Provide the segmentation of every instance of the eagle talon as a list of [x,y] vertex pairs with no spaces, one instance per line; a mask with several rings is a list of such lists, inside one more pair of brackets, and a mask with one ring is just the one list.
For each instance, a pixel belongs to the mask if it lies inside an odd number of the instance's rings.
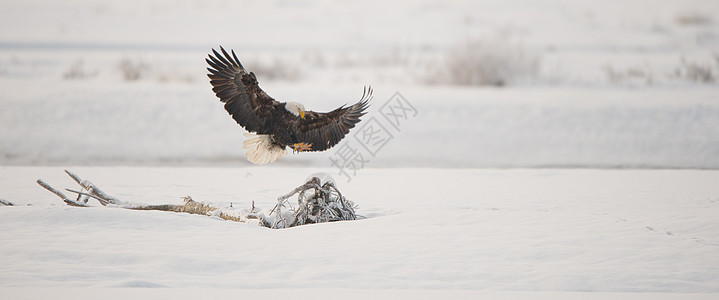
[[307,151],[311,150],[312,144],[300,143],[296,143],[292,145],[293,149],[293,152],[296,153],[300,152]]

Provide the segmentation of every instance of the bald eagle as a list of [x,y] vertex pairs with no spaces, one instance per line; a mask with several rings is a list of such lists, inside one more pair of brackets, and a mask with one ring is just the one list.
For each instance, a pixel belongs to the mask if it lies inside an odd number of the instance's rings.
[[224,105],[225,109],[240,126],[255,134],[245,134],[248,138],[243,144],[248,160],[256,164],[271,163],[284,155],[287,147],[291,147],[293,152],[316,151],[324,151],[336,145],[360,120],[365,113],[372,96],[372,88],[365,88],[363,95],[357,103],[348,107],[342,106],[329,112],[323,113],[306,110],[302,104],[295,102],[280,102],[271,97],[259,87],[255,73],[246,71],[232,49],[230,55],[220,46],[221,55],[213,48],[207,59],[210,82],[213,87],[212,90]]

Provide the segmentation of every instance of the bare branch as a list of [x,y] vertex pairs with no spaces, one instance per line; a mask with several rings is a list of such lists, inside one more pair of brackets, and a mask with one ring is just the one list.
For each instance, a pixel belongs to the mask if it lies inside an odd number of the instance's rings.
[[82,207],[88,207],[88,205],[81,203],[75,201],[68,198],[60,191],[54,188],[39,178],[36,182],[41,186],[59,197],[67,204],[71,206]]
[[108,206],[106,205],[111,203],[106,200],[97,196],[83,192],[70,189],[66,188],[65,190],[70,192],[89,197],[96,199],[101,204],[104,206]]
[[76,182],[87,191],[95,197],[92,197],[96,199],[101,198],[100,203],[104,205],[111,204],[121,204],[120,200],[103,192],[102,190],[91,182],[87,180],[83,180],[75,174],[67,170],[64,171]]
[[64,171],[77,183],[85,188],[82,183],[82,179],[80,177],[73,173],[67,170]]

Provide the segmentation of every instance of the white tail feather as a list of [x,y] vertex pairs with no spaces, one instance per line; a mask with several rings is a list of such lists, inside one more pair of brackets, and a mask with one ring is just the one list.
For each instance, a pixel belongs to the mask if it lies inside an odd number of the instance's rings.
[[248,160],[256,164],[265,164],[273,162],[283,156],[286,152],[285,148],[276,145],[272,143],[270,135],[262,134],[254,134],[244,133],[244,135],[249,138],[243,142],[243,149],[248,150],[244,153]]

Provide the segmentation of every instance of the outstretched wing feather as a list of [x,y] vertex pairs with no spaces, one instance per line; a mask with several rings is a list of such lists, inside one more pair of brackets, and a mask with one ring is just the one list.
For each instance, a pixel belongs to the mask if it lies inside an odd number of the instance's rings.
[[225,103],[225,109],[237,123],[249,131],[264,134],[269,133],[270,128],[268,127],[269,117],[273,109],[280,105],[277,101],[265,93],[259,86],[255,74],[244,69],[233,49],[230,55],[224,48],[220,47],[221,54],[214,49],[205,61],[209,64],[208,73],[212,89],[221,102]]
[[299,120],[291,127],[296,138],[303,143],[312,144],[310,151],[323,151],[329,149],[339,143],[360,120],[361,117],[366,114],[366,110],[369,105],[369,101],[371,98],[371,87],[368,92],[366,91],[361,100],[352,106],[347,107],[343,106],[327,113],[320,113],[312,111],[306,111],[304,119]]

